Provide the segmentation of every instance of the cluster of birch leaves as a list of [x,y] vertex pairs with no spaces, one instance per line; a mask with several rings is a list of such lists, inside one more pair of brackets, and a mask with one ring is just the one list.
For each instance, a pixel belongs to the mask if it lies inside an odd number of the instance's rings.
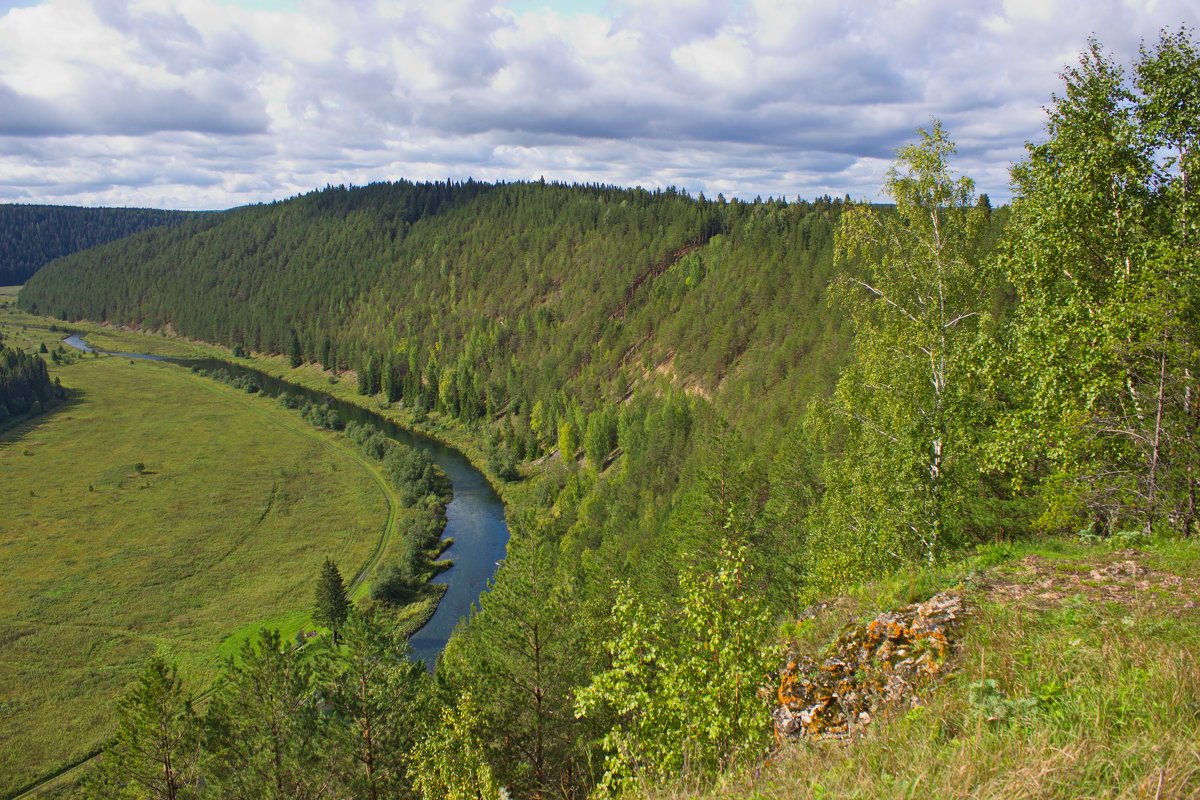
[[825,449],[823,497],[814,515],[809,551],[815,577],[827,586],[916,560],[934,561],[947,549],[1018,530],[1022,518],[1048,529],[1086,530],[1099,536],[1125,530],[1196,532],[1196,474],[1200,428],[1200,328],[1200,271],[1195,241],[1200,217],[1195,171],[1200,128],[1200,59],[1189,31],[1178,31],[1145,48],[1128,74],[1094,40],[1075,66],[1064,72],[1065,92],[1048,107],[1047,138],[1012,169],[1016,198],[999,252],[986,257],[972,249],[973,235],[989,209],[974,196],[972,182],[949,169],[954,146],[938,122],[900,153],[886,185],[895,213],[861,206],[846,214],[837,235],[839,256],[865,266],[840,279],[839,299],[854,317],[854,356],[830,400],[813,405],[807,425]]

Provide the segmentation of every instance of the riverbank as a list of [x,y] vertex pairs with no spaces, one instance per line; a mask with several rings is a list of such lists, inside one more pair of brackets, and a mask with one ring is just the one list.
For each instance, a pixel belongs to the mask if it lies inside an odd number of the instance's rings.
[[[461,620],[471,614],[505,556],[509,534],[505,519],[505,507],[492,481],[464,453],[431,431],[415,430],[397,421],[403,414],[390,413],[377,402],[375,408],[356,395],[351,396],[345,381],[336,381],[342,391],[331,391],[336,383],[314,383],[311,379],[312,365],[308,366],[309,380],[303,378],[304,367],[291,369],[276,358],[212,358],[212,345],[196,344],[187,362],[194,370],[224,373],[223,379],[248,391],[279,397],[290,396],[290,404],[313,406],[315,424],[369,425],[400,444],[426,451],[451,480],[454,497],[445,509],[446,521],[444,535],[456,542],[445,555],[453,564],[432,578],[432,583],[447,585],[446,591],[422,628],[410,640],[413,657],[432,666]],[[162,338],[124,332],[87,335],[99,350],[111,347],[162,353]],[[177,353],[183,345],[174,339],[166,346]],[[264,369],[264,362],[275,365],[275,369]],[[441,425],[434,420],[434,432]]]
[[478,429],[460,423],[436,412],[417,413],[401,405],[387,403],[381,396],[365,396],[358,393],[357,375],[352,371],[336,373],[312,363],[293,368],[285,355],[250,352],[243,356],[234,356],[231,348],[178,336],[170,331],[148,331],[114,327],[89,321],[70,322],[70,329],[84,332],[95,347],[103,350],[143,352],[148,354],[186,358],[213,358],[256,370],[306,388],[324,393],[378,415],[401,427],[432,438],[458,450],[484,475],[492,489],[509,507],[520,508],[530,505],[529,495],[539,476],[538,468],[531,465],[521,481],[505,481],[489,469],[485,439]]

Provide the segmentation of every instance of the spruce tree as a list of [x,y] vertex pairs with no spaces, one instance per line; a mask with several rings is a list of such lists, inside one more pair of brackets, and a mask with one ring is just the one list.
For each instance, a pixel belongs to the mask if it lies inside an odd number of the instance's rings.
[[294,329],[291,334],[291,339],[289,347],[289,362],[291,367],[295,368],[301,366],[304,360],[303,355],[303,349],[297,333]]
[[317,584],[313,619],[316,623],[328,627],[331,631],[336,642],[338,631],[347,618],[350,606],[342,576],[335,563],[327,557],[322,568]]

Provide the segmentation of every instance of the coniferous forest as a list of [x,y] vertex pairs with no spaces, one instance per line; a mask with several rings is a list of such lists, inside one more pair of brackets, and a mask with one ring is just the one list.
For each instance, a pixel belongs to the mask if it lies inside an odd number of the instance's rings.
[[93,208],[12,204],[0,205],[0,285],[20,285],[43,265],[56,258],[153,227],[176,225],[197,213],[135,208]]
[[57,380],[52,381],[49,375],[46,362],[40,357],[6,345],[0,336],[0,429],[6,428],[12,419],[27,414],[37,414],[61,401],[65,396],[65,391]]
[[405,181],[319,190],[290,200],[200,216],[60,258],[34,274],[19,296],[32,313],[163,331],[355,375],[360,392],[435,418],[483,445],[489,476],[511,495],[509,555],[474,617],[460,626],[432,675],[408,662],[375,610],[352,611],[333,642],[296,652],[269,632],[243,649],[200,710],[167,661],[155,658],[121,707],[116,737],[88,790],[91,797],[498,797],[575,797],[707,784],[727,770],[762,759],[772,746],[769,707],[757,689],[780,660],[771,644],[781,620],[796,619],[811,602],[864,581],[946,563],[981,546],[1051,533],[1196,537],[1200,451],[1200,192],[1200,52],[1190,32],[1165,33],[1130,65],[1117,64],[1093,41],[1049,103],[1045,133],[1013,168],[1014,202],[997,208],[956,170],[953,134],[934,121],[898,152],[880,204],[775,198],[745,201],[595,185]]

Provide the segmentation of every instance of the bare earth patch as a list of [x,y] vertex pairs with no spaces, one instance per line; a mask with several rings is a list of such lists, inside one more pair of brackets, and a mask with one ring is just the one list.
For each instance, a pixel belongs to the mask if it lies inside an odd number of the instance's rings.
[[985,575],[979,586],[987,600],[1003,602],[1020,602],[1041,610],[1047,610],[1061,604],[1064,599],[1081,595],[1095,602],[1112,603],[1144,610],[1200,610],[1200,580],[1183,577],[1147,566],[1148,555],[1134,548],[1112,552],[1086,561],[1059,561],[1032,554],[1015,564]]

